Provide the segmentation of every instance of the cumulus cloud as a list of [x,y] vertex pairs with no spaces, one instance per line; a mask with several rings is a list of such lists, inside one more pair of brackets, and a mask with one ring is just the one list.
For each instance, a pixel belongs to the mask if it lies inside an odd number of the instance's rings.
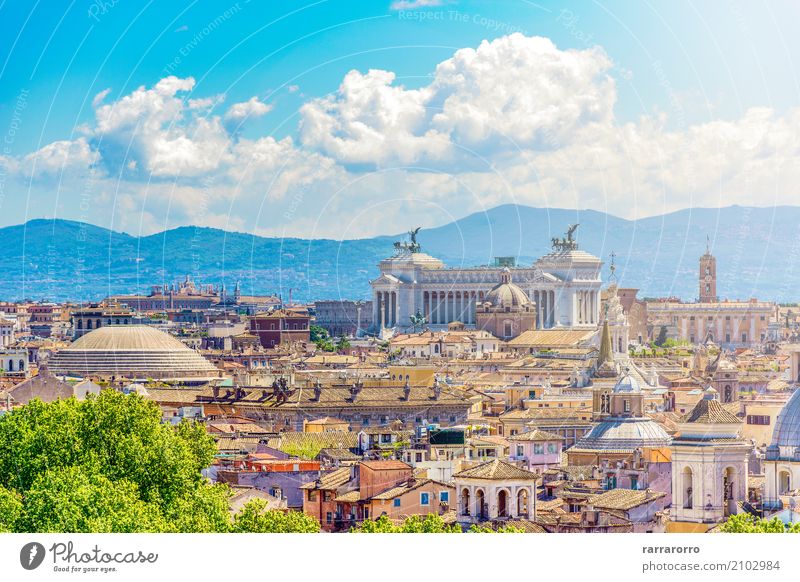
[[267,113],[271,107],[255,97],[217,113],[220,96],[195,95],[195,79],[167,77],[106,104],[107,92],[97,94],[94,122],[84,125],[78,139],[56,141],[28,155],[0,157],[9,193],[16,175],[42,181],[42,197],[53,191],[46,179],[57,176],[68,210],[68,193],[90,191],[96,213],[113,212],[116,225],[139,225],[146,232],[178,224],[226,225],[264,234],[339,237],[357,237],[403,231],[410,223],[432,226],[504,203],[599,209],[626,217],[651,215],[691,206],[722,206],[732,204],[796,204],[794,189],[800,178],[800,108],[780,114],[768,108],[751,108],[738,117],[672,128],[666,114],[647,115],[633,122],[619,122],[613,113],[617,98],[612,59],[600,48],[561,51],[550,40],[515,34],[458,51],[435,67],[429,81],[418,87],[405,87],[390,70],[348,71],[333,92],[309,100],[300,107],[297,137],[239,136],[237,129],[245,119]]
[[395,76],[389,71],[373,70],[364,75],[354,70],[347,74],[336,93],[310,102],[302,107],[301,138],[305,146],[317,149],[346,164],[411,164],[444,161],[464,163],[466,157],[522,148],[550,149],[568,144],[578,129],[592,123],[609,123],[613,118],[613,107],[616,97],[614,81],[607,73],[613,63],[601,49],[560,51],[549,39],[513,34],[490,42],[485,41],[476,49],[461,49],[451,58],[438,65],[431,83],[419,89],[409,89],[394,84]]
[[237,103],[231,106],[225,115],[225,120],[239,122],[245,119],[258,117],[268,113],[272,107],[264,103],[255,96],[245,102]]

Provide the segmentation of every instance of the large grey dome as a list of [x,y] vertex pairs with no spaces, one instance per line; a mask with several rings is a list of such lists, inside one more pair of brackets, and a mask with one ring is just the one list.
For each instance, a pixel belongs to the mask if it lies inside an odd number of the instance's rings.
[[793,448],[800,447],[800,390],[796,390],[781,411],[777,419],[773,433],[772,446],[787,447]]
[[201,355],[170,335],[152,327],[140,325],[102,327],[84,335],[66,348],[55,353],[48,361],[49,370],[58,375],[95,376],[123,376],[131,378],[146,378],[161,379],[204,376],[209,377],[218,375],[218,369]]
[[672,439],[659,424],[649,418],[613,418],[598,423],[583,437],[574,446],[574,450],[588,450],[609,451],[613,450],[632,451],[638,448],[647,447],[658,448],[668,446]]

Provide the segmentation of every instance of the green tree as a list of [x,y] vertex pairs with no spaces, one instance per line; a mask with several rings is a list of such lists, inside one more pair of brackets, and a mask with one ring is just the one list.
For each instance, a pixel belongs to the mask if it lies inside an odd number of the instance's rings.
[[137,395],[126,395],[110,390],[106,390],[81,402],[73,398],[46,403],[36,400],[0,417],[0,531],[27,532],[319,532],[319,523],[313,518],[298,512],[267,511],[262,500],[250,502],[235,516],[229,512],[230,487],[223,484],[213,484],[201,475],[201,471],[212,463],[216,449],[213,440],[200,424],[185,422],[176,426],[161,422],[161,412],[157,405]]
[[140,532],[161,532],[169,529],[157,505],[145,502],[138,495],[137,487],[130,481],[123,479],[113,482],[101,474],[92,473],[80,467],[70,467],[65,469],[50,470],[39,475],[25,495],[25,512],[17,527],[23,531],[67,533],[72,532],[123,533]]
[[322,341],[329,340],[330,336],[327,330],[317,325],[310,325],[310,339],[313,343],[317,344]]
[[768,520],[745,513],[730,516],[726,522],[720,527],[720,531],[727,533],[800,533],[800,523],[796,523],[786,527],[782,521],[776,517]]
[[[0,486],[22,499],[22,516],[14,521],[16,530],[71,532],[96,531],[228,531],[230,520],[228,505],[229,488],[212,484],[200,474],[213,460],[215,445],[200,425],[185,423],[176,427],[161,422],[161,412],[157,405],[138,396],[105,390],[97,396],[81,401],[70,399],[46,403],[36,400],[0,418]],[[0,522],[7,523],[6,513],[0,504]]]
[[351,345],[348,339],[343,335],[338,339],[336,346],[336,351],[343,351],[351,348]]
[[246,504],[234,518],[231,529],[232,533],[316,533],[320,531],[320,524],[316,519],[302,512],[290,511],[266,510],[266,502],[261,499],[253,499]]
[[[434,514],[429,514],[425,516],[416,515],[406,518],[402,524],[396,525],[384,514],[376,519],[370,519],[366,520],[350,531],[354,533],[463,533],[461,526],[457,524],[446,524],[440,515]],[[472,533],[519,533],[523,530],[511,527],[501,527],[496,530],[489,527],[480,527],[474,524],[468,531]]]
[[660,347],[664,345],[667,340],[667,327],[662,325],[659,330],[658,336],[654,343],[655,345]]
[[1,486],[0,487],[0,533],[4,533],[17,531],[19,521],[22,515],[22,501],[20,495]]

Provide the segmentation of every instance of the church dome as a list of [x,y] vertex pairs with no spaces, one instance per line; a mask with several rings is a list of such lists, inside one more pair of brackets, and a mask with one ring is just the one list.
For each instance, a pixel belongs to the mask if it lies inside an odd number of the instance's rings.
[[673,440],[659,424],[648,418],[615,418],[599,422],[583,437],[574,446],[574,450],[632,451],[641,447],[658,448],[668,446]]
[[490,290],[485,297],[484,301],[490,303],[492,307],[499,308],[519,308],[527,306],[532,303],[526,293],[518,286],[511,282],[511,270],[506,266],[501,273],[501,279],[500,283]]
[[796,390],[786,404],[779,414],[774,428],[772,444],[774,446],[790,448],[795,448],[800,447],[800,390]]
[[641,393],[641,388],[637,379],[629,373],[626,373],[618,380],[613,389],[613,393]]
[[86,334],[66,348],[55,353],[48,361],[49,370],[58,375],[95,376],[124,376],[134,378],[150,378],[157,379],[217,376],[217,368],[197,352],[191,349],[172,336],[153,327],[140,325],[102,327]]

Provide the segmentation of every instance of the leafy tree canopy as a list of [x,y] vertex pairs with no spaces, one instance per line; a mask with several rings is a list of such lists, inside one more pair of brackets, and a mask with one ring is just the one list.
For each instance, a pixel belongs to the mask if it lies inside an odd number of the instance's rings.
[[[402,524],[395,525],[386,515],[382,515],[376,519],[370,519],[366,520],[356,527],[350,530],[354,533],[463,533],[462,527],[457,524],[446,524],[440,515],[429,514],[425,516],[417,515],[406,518]],[[497,530],[487,527],[480,527],[474,524],[467,532],[472,533],[522,533],[519,529],[511,527],[502,527]]]
[[795,523],[788,527],[778,518],[767,519],[759,518],[750,514],[744,513],[730,516],[726,522],[721,526],[720,530],[725,533],[800,533],[800,523]]
[[282,526],[295,532],[296,520],[278,518],[257,505],[246,505],[240,515],[231,517],[229,507],[230,489],[225,485],[213,485],[200,472],[212,463],[215,452],[214,442],[199,423],[184,422],[176,426],[161,422],[161,412],[157,405],[134,394],[126,395],[110,390],[105,390],[80,402],[74,398],[47,403],[37,400],[0,417],[0,531],[35,532],[213,532],[246,531],[247,523],[264,530],[263,521],[274,523],[273,531]]

